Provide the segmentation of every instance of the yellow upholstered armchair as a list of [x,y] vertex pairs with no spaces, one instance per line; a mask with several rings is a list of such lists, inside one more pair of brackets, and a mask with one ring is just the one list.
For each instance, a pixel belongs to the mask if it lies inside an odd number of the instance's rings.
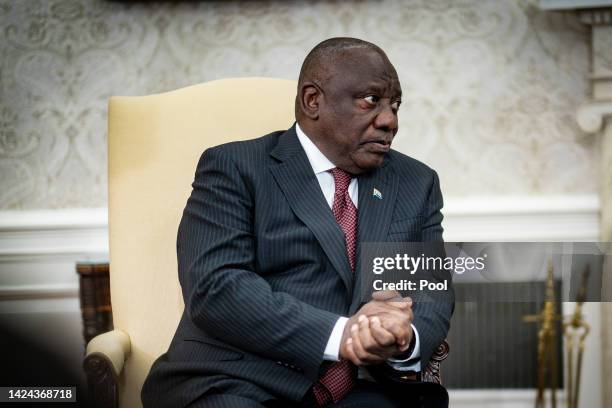
[[[235,140],[247,139],[290,127],[294,119],[295,81],[261,78],[244,78],[214,81],[161,94],[141,97],[113,97],[109,104],[109,205],[110,277],[114,330],[96,337],[88,344],[84,365],[89,384],[90,396],[98,407],[141,407],[140,392],[153,361],[167,349],[180,319],[184,306],[178,279],[176,253],[176,236],[181,214],[189,195],[198,158],[206,148]],[[430,371],[436,381],[437,365],[443,354],[437,353]]]

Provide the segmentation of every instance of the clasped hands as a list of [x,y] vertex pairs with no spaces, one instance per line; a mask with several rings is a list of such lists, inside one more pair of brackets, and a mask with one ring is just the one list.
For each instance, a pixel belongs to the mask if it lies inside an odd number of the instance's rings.
[[411,298],[404,298],[396,291],[379,291],[372,294],[372,300],[361,307],[357,313],[349,318],[344,329],[339,354],[340,360],[348,360],[358,366],[380,363],[409,349],[413,334],[411,323],[413,319],[412,302]]

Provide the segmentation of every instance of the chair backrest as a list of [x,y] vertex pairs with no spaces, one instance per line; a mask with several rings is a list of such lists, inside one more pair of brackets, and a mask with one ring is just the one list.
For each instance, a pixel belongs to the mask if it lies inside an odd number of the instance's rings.
[[215,81],[160,94],[141,97],[113,97],[109,104],[109,220],[111,287],[114,327],[127,332],[131,340],[131,353],[120,379],[120,405],[126,407],[140,407],[140,390],[153,361],[168,348],[184,307],[177,274],[176,248],[177,228],[188,196],[199,156],[206,148],[235,140],[244,140],[289,127],[294,119],[295,81],[265,78],[242,78]]

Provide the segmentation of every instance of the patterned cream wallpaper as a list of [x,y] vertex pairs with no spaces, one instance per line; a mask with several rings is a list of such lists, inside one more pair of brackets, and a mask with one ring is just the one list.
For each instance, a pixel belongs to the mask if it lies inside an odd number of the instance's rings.
[[0,0],[0,209],[92,207],[106,206],[106,102],[110,95],[143,95],[225,77],[258,75],[295,79],[306,52],[321,39],[341,35],[355,36],[375,42],[385,49],[398,70],[405,94],[395,147],[434,166],[440,173],[445,195],[578,193],[596,191],[597,154],[592,138],[583,138],[574,123],[574,110],[587,96],[589,33],[572,15],[541,12],[535,0],[299,1],[170,1],[166,2],[87,0]]

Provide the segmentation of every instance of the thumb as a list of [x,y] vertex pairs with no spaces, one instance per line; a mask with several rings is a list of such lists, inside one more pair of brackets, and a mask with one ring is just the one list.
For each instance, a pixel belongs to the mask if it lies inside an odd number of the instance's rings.
[[401,309],[406,309],[410,307],[412,307],[413,302],[411,298],[409,297],[402,298],[400,297],[401,298],[396,298],[390,299],[387,303],[391,306]]
[[388,290],[386,291],[376,291],[372,293],[373,300],[387,302],[391,306],[401,309],[405,309],[412,306],[412,299],[409,297],[402,298],[401,294],[397,291],[393,290]]
[[401,300],[401,295],[398,291],[394,290],[388,290],[384,291],[376,291],[372,293],[372,299],[378,301],[399,300]]

